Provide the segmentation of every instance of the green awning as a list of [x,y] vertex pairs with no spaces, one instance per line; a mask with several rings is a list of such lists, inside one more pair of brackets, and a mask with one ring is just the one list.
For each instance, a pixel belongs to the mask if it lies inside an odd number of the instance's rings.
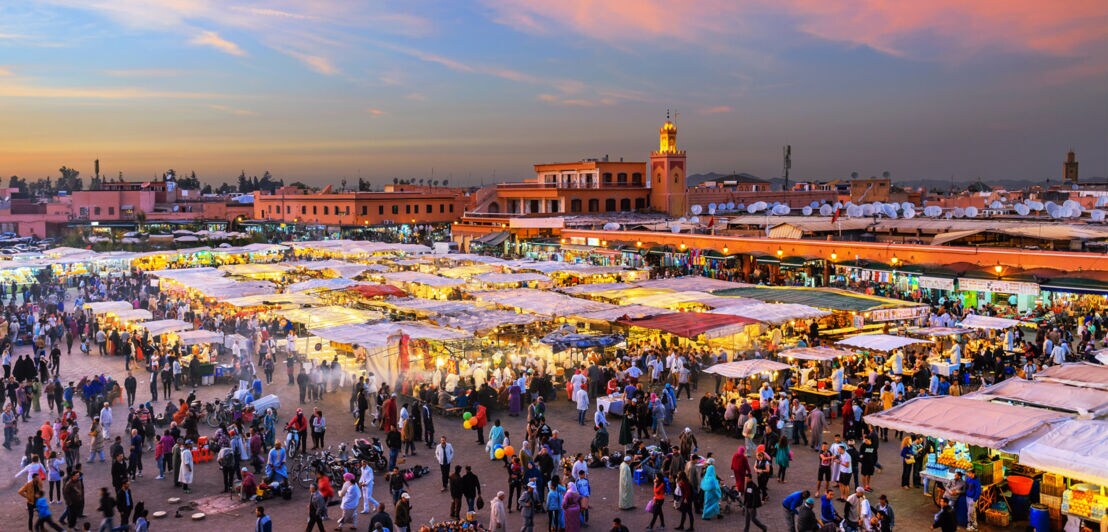
[[863,295],[856,295],[846,291],[830,289],[794,288],[743,287],[712,292],[716,296],[735,296],[755,299],[770,303],[787,303],[800,304],[821,309],[836,311],[850,311],[861,312],[884,308],[916,306],[911,303],[882,297]]
[[1108,283],[1092,279],[1076,278],[1056,278],[1040,285],[1041,290],[1063,292],[1108,295]]
[[501,244],[510,237],[510,233],[505,231],[501,231],[488,234],[473,240],[472,243],[487,246],[496,246]]
[[848,260],[837,262],[836,266],[884,271],[891,271],[893,268],[886,264],[875,261],[871,261],[862,259],[857,260]]
[[807,257],[799,256],[789,256],[782,259],[781,262],[782,266],[804,266],[808,261],[813,260]]

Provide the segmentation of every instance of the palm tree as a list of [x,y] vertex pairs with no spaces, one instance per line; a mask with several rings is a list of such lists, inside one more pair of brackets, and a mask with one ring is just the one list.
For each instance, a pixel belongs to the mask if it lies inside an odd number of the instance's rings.
[[856,179],[859,177],[859,173],[856,171],[855,171],[850,174],[851,175],[851,179]]

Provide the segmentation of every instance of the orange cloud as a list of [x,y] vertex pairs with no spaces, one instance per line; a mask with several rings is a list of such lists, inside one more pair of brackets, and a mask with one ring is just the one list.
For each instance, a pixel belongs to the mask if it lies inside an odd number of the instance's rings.
[[729,113],[733,111],[733,107],[726,105],[720,105],[701,110],[701,114],[724,114]]
[[325,75],[333,75],[339,72],[338,68],[328,59],[324,57],[290,50],[282,50],[282,52],[294,58],[303,63],[312,70]]
[[206,30],[201,32],[188,42],[192,45],[209,46],[228,54],[241,57],[248,54],[236,44],[219,36],[216,32]]

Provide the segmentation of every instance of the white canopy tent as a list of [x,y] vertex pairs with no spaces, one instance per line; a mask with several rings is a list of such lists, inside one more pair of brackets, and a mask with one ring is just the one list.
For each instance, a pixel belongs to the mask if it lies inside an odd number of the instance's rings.
[[805,305],[784,303],[753,303],[713,309],[713,313],[728,314],[745,317],[772,324],[778,324],[800,319],[806,319],[817,318],[829,315],[829,312]]
[[865,416],[864,420],[867,424],[899,431],[926,435],[1008,452],[1013,452],[1030,442],[1029,438],[1044,435],[1053,424],[1072,417],[1066,414],[1052,411],[977,400],[955,396],[939,396],[935,397],[917,397],[893,408]]
[[306,293],[298,292],[297,293],[263,294],[245,296],[226,299],[224,303],[240,308],[263,306],[289,306],[312,305],[319,304],[320,300],[313,296]]
[[224,341],[224,334],[219,332],[204,330],[191,330],[178,333],[178,340],[182,345],[189,346],[197,344],[214,343],[222,344]]
[[402,322],[382,322],[371,324],[353,324],[322,328],[311,328],[310,333],[334,343],[349,344],[357,344],[361,346],[385,346],[388,342],[388,337],[399,334],[404,334],[413,339],[421,339],[445,341],[466,338],[472,336],[465,332],[422,323],[406,321]]
[[1019,464],[1059,474],[1069,478],[1104,486],[1108,485],[1108,444],[1108,420],[1068,420],[1019,451]]
[[711,292],[735,288],[749,287],[754,285],[742,283],[721,280],[698,276],[686,276],[671,278],[646,280],[636,283],[635,286],[643,288],[654,288],[667,289],[677,291],[696,291]]
[[749,359],[713,365],[703,371],[729,378],[744,378],[761,373],[777,371],[788,369],[792,367],[787,364],[770,360],[762,359]]
[[963,327],[977,329],[998,330],[1011,328],[1019,325],[1021,321],[1012,319],[972,314],[963,319],[959,324]]
[[465,284],[465,281],[460,279],[453,279],[420,272],[396,272],[384,274],[381,276],[390,284],[402,283],[417,284],[438,288],[444,288],[461,286]]
[[350,278],[356,277],[367,270],[371,269],[368,265],[360,264],[339,260],[325,260],[321,261],[311,261],[295,262],[285,263],[290,267],[319,272],[329,271],[338,275],[339,277]]
[[1040,371],[1033,376],[1036,381],[1042,381],[1055,382],[1083,388],[1093,388],[1101,390],[1108,390],[1108,366],[1088,363],[1072,363],[1048,367]]
[[563,293],[573,295],[587,295],[592,293],[632,288],[636,285],[628,283],[597,283],[560,287],[557,290]]
[[854,353],[848,350],[838,349],[827,347],[801,347],[797,348],[789,349],[778,352],[777,356],[781,358],[792,359],[826,361],[854,355]]
[[229,275],[236,276],[267,275],[283,275],[292,269],[288,265],[272,263],[271,264],[263,263],[245,263],[243,264],[236,264],[220,266],[219,270],[224,272]]
[[863,349],[887,352],[891,352],[910,345],[927,343],[931,343],[929,340],[882,334],[860,334],[841,340],[836,344]]
[[586,312],[572,315],[571,317],[590,321],[613,322],[622,319],[636,319],[672,313],[672,311],[656,307],[637,305],[626,305],[609,309],[596,311]]
[[144,309],[127,309],[129,310],[124,310],[109,312],[122,322],[138,322],[151,320],[153,317],[152,313],[148,310]]
[[167,333],[191,330],[193,328],[192,324],[186,322],[181,320],[173,319],[159,320],[139,323],[135,325],[146,330],[152,336],[156,336]]
[[539,316],[532,314],[523,314],[510,311],[490,309],[483,309],[478,312],[463,313],[452,315],[444,315],[434,320],[438,325],[475,333],[490,331],[500,326],[509,325],[525,325],[541,320]]
[[378,312],[340,306],[326,306],[320,307],[284,310],[275,313],[291,322],[304,324],[311,329],[332,327],[355,324],[361,324],[371,321],[383,319],[383,315]]
[[133,310],[133,306],[132,303],[125,301],[104,301],[100,302],[90,302],[84,304],[84,308],[91,311],[95,315],[111,313],[120,311]]
[[286,287],[286,293],[291,293],[315,291],[325,291],[340,290],[358,284],[354,281],[341,277],[339,278],[326,278],[312,279],[305,281],[291,284]]
[[536,273],[486,273],[472,277],[472,281],[485,284],[502,284],[531,282],[546,283],[550,283],[551,279],[545,275]]
[[1091,388],[1085,388],[1047,381],[1029,381],[1022,379],[1009,379],[979,390],[965,396],[970,398],[1004,402],[1009,402],[1076,413],[1081,416],[1101,417],[1108,414],[1108,391]]
[[571,316],[583,313],[609,310],[621,307],[614,305],[577,298],[553,292],[531,289],[511,289],[513,290],[478,292],[473,294],[479,303],[512,308],[520,311],[549,316]]

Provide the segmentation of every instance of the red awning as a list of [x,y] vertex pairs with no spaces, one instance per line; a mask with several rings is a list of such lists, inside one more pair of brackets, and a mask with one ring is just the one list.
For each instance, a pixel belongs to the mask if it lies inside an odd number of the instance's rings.
[[732,326],[754,324],[757,320],[743,317],[723,314],[687,312],[677,312],[679,313],[666,314],[634,320],[619,320],[621,324],[658,330],[686,338],[694,338],[709,331]]
[[370,298],[388,296],[406,297],[406,293],[402,290],[394,286],[385,284],[378,285],[376,284],[361,284],[348,288],[364,297]]

